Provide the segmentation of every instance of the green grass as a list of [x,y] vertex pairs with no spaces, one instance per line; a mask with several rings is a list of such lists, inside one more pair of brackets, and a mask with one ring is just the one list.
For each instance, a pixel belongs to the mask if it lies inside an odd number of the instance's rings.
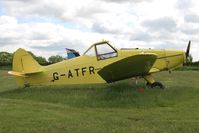
[[12,66],[1,66],[0,64],[0,70],[11,70],[12,68]]
[[[166,90],[150,89],[145,87],[145,80],[139,79],[137,86],[134,80],[129,79],[110,84],[98,85],[48,86],[41,86],[26,88],[20,88],[16,86],[14,79],[6,74],[6,71],[0,70],[0,133],[40,133],[47,132],[51,133],[82,132],[88,132],[95,133],[108,132],[151,133],[195,133],[199,132],[199,71],[174,71],[171,75],[165,72],[156,74],[154,78],[161,82],[166,86]],[[139,92],[139,88],[144,88],[144,92]]]
[[183,66],[185,67],[181,67],[176,70],[178,71],[199,71],[199,66]]

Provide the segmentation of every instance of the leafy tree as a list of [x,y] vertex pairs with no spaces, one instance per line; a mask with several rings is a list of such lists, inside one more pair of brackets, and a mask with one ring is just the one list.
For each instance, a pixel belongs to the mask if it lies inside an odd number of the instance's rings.
[[11,65],[12,65],[13,55],[12,53],[4,52],[0,52],[0,65],[6,66]]
[[49,64],[45,58],[41,56],[37,56],[35,55],[30,51],[27,52],[41,65],[45,65]]
[[43,65],[47,65],[48,63],[46,59],[47,58],[41,57],[43,56],[38,56],[37,58],[36,56],[36,60],[39,64]]
[[35,55],[30,51],[26,51],[33,57],[36,61],[36,55]]
[[189,56],[187,58],[187,63],[192,63],[193,59],[192,55],[190,53]]
[[[58,55],[49,57],[47,62],[47,60],[45,60],[47,59],[41,56],[37,56],[30,51],[27,52],[41,65],[46,65],[59,62],[65,59],[63,57]],[[13,55],[12,53],[4,52],[0,52],[0,65],[3,66],[10,66],[12,65]]]
[[48,58],[49,63],[51,64],[59,62],[64,60],[65,59],[61,56],[57,55],[56,56],[52,56]]
[[191,54],[189,54],[186,60],[187,64],[187,66],[192,66],[193,64],[193,58]]

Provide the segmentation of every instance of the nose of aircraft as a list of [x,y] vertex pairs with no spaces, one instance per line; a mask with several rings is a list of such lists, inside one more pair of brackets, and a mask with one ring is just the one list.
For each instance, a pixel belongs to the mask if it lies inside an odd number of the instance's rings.
[[183,52],[183,58],[184,60],[183,64],[184,66],[187,62],[187,59],[186,52]]

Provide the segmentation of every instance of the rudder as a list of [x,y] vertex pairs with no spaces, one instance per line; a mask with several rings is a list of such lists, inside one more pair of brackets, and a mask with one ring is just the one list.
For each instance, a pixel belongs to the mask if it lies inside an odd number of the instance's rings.
[[19,48],[14,54],[13,60],[13,64],[12,71],[7,72],[15,77],[16,75],[17,83],[21,85],[26,84],[25,79],[27,77],[31,74],[36,73],[42,72],[43,71],[43,67],[26,51],[23,49]]

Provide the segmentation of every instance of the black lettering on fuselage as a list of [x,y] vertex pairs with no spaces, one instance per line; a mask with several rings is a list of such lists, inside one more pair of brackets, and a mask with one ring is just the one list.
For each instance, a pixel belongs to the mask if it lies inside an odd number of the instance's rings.
[[60,79],[60,78],[65,76],[69,78],[73,78],[75,76],[73,75],[77,75],[75,77],[77,76],[78,78],[80,75],[85,76],[86,72],[87,73],[90,75],[95,74],[95,68],[92,66],[88,66],[90,67],[75,68],[77,69],[70,70],[69,68],[68,73],[64,74],[64,73],[59,75],[59,73],[58,72],[54,72],[53,74],[53,78],[52,82],[53,82]]
[[73,76],[71,70],[69,70],[68,73],[68,78],[73,78]]
[[84,77],[84,73],[86,72],[86,67],[83,67],[82,70],[82,74]]
[[54,80],[59,80],[59,78],[58,74],[59,76],[58,72],[54,72],[53,75],[53,80],[56,81]]
[[95,67],[91,66],[90,65],[89,70],[90,75],[93,74],[95,74],[94,69],[94,68]]
[[76,72],[77,78],[79,75],[79,68],[73,70],[77,71]]

